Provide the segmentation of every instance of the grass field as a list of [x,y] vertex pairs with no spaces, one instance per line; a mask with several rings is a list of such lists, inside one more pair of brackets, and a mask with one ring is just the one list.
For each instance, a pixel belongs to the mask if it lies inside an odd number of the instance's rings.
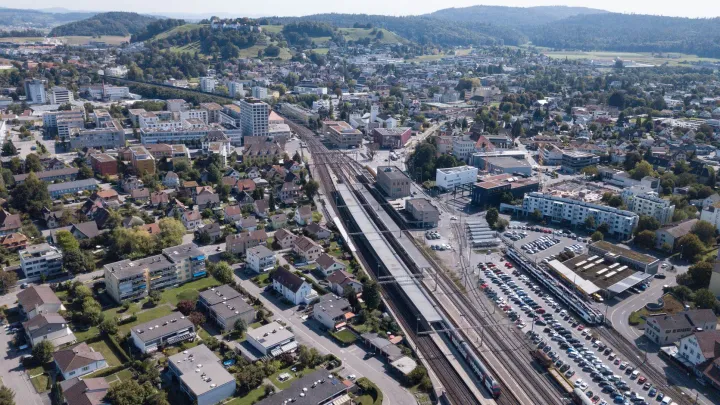
[[74,330],[73,332],[75,335],[78,342],[81,342],[86,340],[99,334],[99,331],[97,327],[93,326],[94,327],[90,327],[87,331],[82,331]]
[[582,59],[600,60],[611,61],[617,58],[627,61],[632,61],[644,64],[661,65],[667,63],[668,65],[675,66],[685,63],[698,62],[718,62],[720,59],[705,58],[694,55],[675,53],[664,53],[660,55],[651,53],[616,52],[608,51],[594,51],[590,52],[574,51],[555,51],[540,48],[541,52],[551,58],[575,60]]
[[[299,378],[308,374],[316,370],[312,368],[307,368],[300,370],[299,366],[295,365],[279,370],[273,374],[268,378],[274,385],[282,390],[289,388],[293,382]],[[278,376],[283,373],[287,373],[292,376],[287,380],[282,382],[278,380]],[[293,367],[298,367],[298,371],[294,372],[290,370]]]
[[352,332],[348,329],[344,329],[338,332],[331,333],[333,337],[334,337],[339,341],[346,345],[352,344],[353,343],[357,340],[357,336]]
[[126,381],[132,378],[133,378],[133,374],[131,370],[129,369],[123,369],[112,375],[105,377],[106,381],[110,384],[117,383],[117,382]]
[[165,290],[162,294],[161,303],[170,303],[174,308],[180,300],[197,300],[200,291],[220,285],[218,281],[212,277],[207,277],[199,280],[187,283],[175,288]]
[[200,52],[200,45],[198,40],[187,45],[180,47],[172,47],[169,49],[173,52],[178,53],[189,53],[193,55],[197,54],[196,53]]
[[262,25],[261,28],[263,32],[274,33],[279,33],[283,30],[283,25]]
[[[376,34],[371,34],[372,29],[358,28],[340,28],[339,30],[348,41],[356,41],[368,38],[373,42],[376,38]],[[387,44],[406,43],[407,41],[393,32],[385,29],[378,29],[383,33],[383,37],[378,41],[383,44]]]
[[[674,314],[678,312],[683,311],[684,307],[683,304],[671,295],[667,293],[664,297],[664,308],[656,313],[661,313]],[[650,312],[644,307],[639,310],[631,313],[628,320],[631,325],[636,326],[644,325],[646,321],[647,316],[651,316],[655,312]]]
[[233,399],[224,405],[251,405],[263,398],[264,394],[264,386],[261,386],[251,391],[243,397],[238,397]]
[[35,377],[31,379],[31,383],[38,393],[42,393],[48,391],[50,387],[49,386],[49,376],[46,374],[42,374],[42,375]]
[[[88,36],[68,36],[64,37],[56,37],[65,43],[71,45],[85,45],[92,41],[104,42],[110,45],[119,45],[125,42],[129,42],[130,37],[120,36],[102,36],[95,38]],[[10,37],[6,38],[2,38],[2,42],[11,42],[21,44],[23,43],[44,41],[44,37]]]
[[117,366],[121,364],[121,362],[114,350],[111,347],[105,340],[102,340],[88,345],[95,351],[101,353],[105,359],[109,367],[113,367]]
[[185,24],[159,34],[154,37],[153,40],[161,40],[169,37],[176,34],[185,32],[200,28],[204,26],[203,24]]

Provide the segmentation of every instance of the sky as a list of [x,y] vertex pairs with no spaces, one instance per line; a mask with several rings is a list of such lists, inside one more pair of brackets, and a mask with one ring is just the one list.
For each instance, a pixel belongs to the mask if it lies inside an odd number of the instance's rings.
[[363,0],[357,1],[339,0],[266,0],[262,1],[224,0],[167,0],[163,1],[127,0],[120,2],[99,2],[95,0],[35,0],[21,5],[16,2],[8,0],[0,0],[0,7],[41,9],[46,8],[63,8],[85,11],[129,11],[158,14],[168,13],[209,14],[217,13],[224,15],[257,17],[262,16],[296,16],[328,12],[397,15],[411,15],[422,14],[449,7],[464,7],[481,4],[486,5],[498,5],[522,7],[548,5],[582,6],[602,9],[615,12],[690,17],[720,17],[720,2],[712,0],[687,0],[680,2],[665,0],[603,0],[489,0],[485,1],[471,0],[445,0],[440,2],[427,0]]

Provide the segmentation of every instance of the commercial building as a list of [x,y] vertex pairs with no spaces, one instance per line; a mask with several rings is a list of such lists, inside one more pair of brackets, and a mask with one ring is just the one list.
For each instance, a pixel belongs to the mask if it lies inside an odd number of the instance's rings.
[[656,238],[655,245],[656,249],[664,249],[667,251],[673,251],[676,241],[681,237],[689,233],[698,221],[698,219],[694,218],[679,223],[667,225],[655,231]]
[[295,351],[298,346],[293,333],[274,321],[258,328],[247,330],[246,335],[247,341],[264,356],[275,357],[283,353],[291,353]]
[[405,199],[405,211],[411,218],[407,221],[416,227],[429,228],[437,226],[440,216],[439,210],[426,198]]
[[624,248],[606,241],[598,241],[588,246],[588,253],[596,255],[600,257],[610,257],[622,264],[627,266],[632,269],[643,272],[647,274],[656,274],[661,260],[651,256],[636,252],[630,249]]
[[73,194],[84,191],[93,191],[98,188],[100,182],[93,178],[89,179],[85,179],[62,183],[48,184],[48,192],[52,198],[57,198],[66,195]]
[[394,149],[403,147],[409,140],[411,136],[411,128],[407,127],[398,127],[394,128],[374,128],[372,134],[374,142],[378,144],[380,148]]
[[62,104],[71,103],[74,101],[74,97],[73,92],[64,87],[59,86],[55,86],[50,89],[50,104]]
[[494,174],[502,174],[504,173],[523,176],[532,176],[532,169],[530,164],[524,159],[516,159],[512,157],[490,157],[485,160],[485,165],[484,169],[489,173]]
[[242,136],[244,137],[251,136],[268,136],[268,118],[270,111],[269,105],[256,98],[247,98],[238,102],[240,107]]
[[256,405],[283,405],[287,404],[308,405],[316,405],[349,404],[351,400],[348,394],[355,387],[354,383],[348,380],[339,379],[323,370],[318,370],[297,380],[288,388],[280,392],[270,396],[256,403]]
[[74,130],[82,130],[85,126],[85,114],[83,110],[78,108],[74,108],[69,111],[56,111],[44,112],[43,117],[43,128],[47,131],[57,130],[57,134],[60,139],[67,139]]
[[[103,120],[103,116],[96,116],[96,127],[92,129],[87,129],[74,127],[69,130],[69,139],[71,149],[97,148],[103,148],[110,149],[125,146],[125,135],[124,130],[117,119]],[[60,127],[57,131],[60,132]]]
[[193,323],[179,312],[173,312],[173,313],[133,327],[131,331],[130,337],[134,345],[143,353],[152,353],[165,347],[185,341],[190,341],[194,340],[196,333]]
[[107,363],[102,353],[94,351],[87,343],[84,342],[59,350],[53,353],[53,358],[56,368],[65,380],[85,375],[106,367]]
[[552,144],[543,144],[539,149],[539,162],[543,165],[550,166],[561,165],[563,158],[563,151],[556,146]]
[[478,168],[470,166],[461,166],[457,167],[437,169],[435,184],[436,186],[445,190],[450,190],[456,187],[475,183],[477,180]]
[[706,330],[715,330],[717,326],[717,318],[711,309],[701,309],[680,312],[672,315],[667,314],[647,317],[644,334],[648,339],[661,346],[671,345],[683,338],[692,335],[697,329]]
[[337,147],[345,149],[353,147],[357,147],[362,144],[363,136],[362,132],[354,128],[349,124],[343,121],[324,121],[322,129],[332,144]]
[[177,379],[181,390],[188,396],[191,403],[199,405],[213,405],[221,402],[235,394],[236,382],[234,376],[228,372],[222,364],[220,359],[205,345],[200,345],[168,357],[168,368],[170,375]]
[[254,308],[248,304],[236,290],[227,285],[217,287],[206,290],[200,293],[198,301],[198,308],[203,310],[207,313],[209,318],[223,331],[227,331],[232,330],[237,320],[242,320],[246,326],[254,322],[256,317],[256,312]]
[[45,86],[48,82],[44,79],[25,79],[24,86],[25,87],[26,101],[29,103],[40,104],[44,104],[48,102]]
[[553,222],[571,225],[583,225],[587,217],[592,216],[596,224],[608,224],[610,235],[621,240],[626,240],[630,238],[639,220],[639,216],[632,212],[572,199],[554,196],[537,192],[532,192],[525,195],[522,207],[527,216],[537,210],[541,213],[543,217]]
[[589,153],[577,151],[563,151],[561,164],[563,172],[570,173],[576,173],[582,170],[583,168],[596,165],[599,163],[599,156]]
[[473,153],[476,152],[476,141],[472,139],[468,136],[457,136],[452,138],[452,155],[464,161],[469,161]]
[[472,203],[479,206],[498,206],[502,201],[503,197],[507,192],[511,195],[513,199],[519,199],[528,193],[539,191],[539,183],[537,179],[533,178],[522,178],[513,176],[509,174],[499,174],[501,175],[486,176],[473,186],[472,193]]
[[55,313],[65,309],[60,300],[52,289],[46,285],[32,285],[17,294],[18,306],[21,312],[27,319],[31,319],[37,315],[43,313]]
[[311,83],[305,82],[301,82],[294,87],[294,91],[298,94],[309,94],[321,96],[327,94],[327,87],[321,86]]
[[377,186],[391,199],[403,198],[409,196],[411,192],[411,181],[407,175],[396,166],[377,166]]
[[189,281],[206,276],[205,261],[205,255],[193,244],[186,244],[164,249],[162,254],[132,261],[128,259],[104,265],[104,273],[107,293],[118,303],[128,300],[135,300],[145,297],[151,290],[159,290],[169,287],[174,287]]
[[27,246],[27,249],[19,251],[20,261],[21,268],[27,279],[33,280],[37,280],[42,277],[51,278],[64,273],[63,268],[63,258],[62,253],[58,248],[45,243]]
[[247,250],[246,259],[247,267],[256,273],[266,272],[271,270],[275,267],[276,259],[273,251],[262,245],[258,245]]
[[672,221],[675,208],[671,201],[659,197],[656,191],[647,191],[647,187],[641,186],[633,186],[623,190],[621,194],[623,201],[630,211],[634,212],[640,215],[649,216],[658,220],[662,226]]

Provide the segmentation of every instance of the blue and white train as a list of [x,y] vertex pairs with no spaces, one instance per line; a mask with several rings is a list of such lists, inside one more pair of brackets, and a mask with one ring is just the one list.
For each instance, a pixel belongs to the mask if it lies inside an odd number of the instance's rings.
[[471,347],[460,334],[457,330],[446,331],[447,335],[455,347],[472,369],[477,378],[481,381],[494,398],[498,398],[502,392],[499,384],[491,375],[488,369],[485,365],[475,354]]

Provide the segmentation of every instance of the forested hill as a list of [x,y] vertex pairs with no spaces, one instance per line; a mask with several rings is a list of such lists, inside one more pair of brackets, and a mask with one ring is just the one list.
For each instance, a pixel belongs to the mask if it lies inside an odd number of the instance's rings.
[[4,8],[0,8],[0,26],[16,27],[23,26],[31,28],[50,28],[62,24],[87,18],[95,13],[74,12],[62,13],[52,13],[35,10]]
[[481,23],[518,28],[547,24],[570,17],[581,15],[607,13],[607,11],[582,7],[555,6],[521,7],[489,6],[479,5],[462,8],[449,8],[436,11],[425,16],[439,19],[475,23]]
[[534,45],[562,49],[583,50],[587,51],[598,50],[633,52],[680,52],[706,57],[720,58],[720,18],[702,19],[610,13],[602,14],[576,16],[545,25],[527,28],[525,31]]
[[81,36],[108,35],[127,36],[138,32],[144,29],[150,23],[156,20],[157,18],[128,12],[108,12],[98,14],[86,19],[69,23],[53,28],[50,33],[51,36]]
[[445,46],[490,45],[518,45],[527,41],[525,35],[511,28],[479,23],[457,22],[450,24],[446,21],[434,18],[419,16],[396,17],[390,16],[359,14],[319,14],[300,17],[273,17],[268,20],[284,24],[299,21],[308,21],[323,22],[338,27],[348,28],[369,26],[386,29],[406,39],[422,45],[433,44]]

